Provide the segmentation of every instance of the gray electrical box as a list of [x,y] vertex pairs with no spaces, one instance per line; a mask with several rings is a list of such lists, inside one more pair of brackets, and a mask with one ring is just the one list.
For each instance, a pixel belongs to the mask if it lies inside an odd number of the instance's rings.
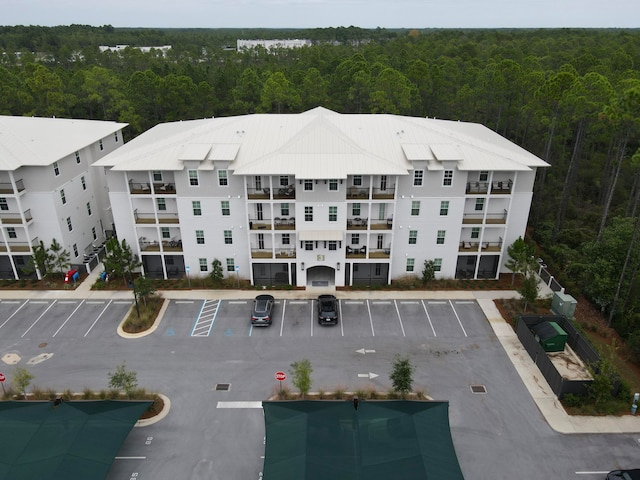
[[574,315],[577,303],[576,299],[569,295],[562,292],[555,292],[552,300],[551,307],[552,312],[557,315],[562,315],[570,319],[574,318]]

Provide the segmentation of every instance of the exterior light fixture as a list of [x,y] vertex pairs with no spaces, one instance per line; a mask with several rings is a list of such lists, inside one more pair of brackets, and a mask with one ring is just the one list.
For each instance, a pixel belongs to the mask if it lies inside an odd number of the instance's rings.
[[340,262],[337,262],[336,267],[336,268],[339,272],[341,266]]
[[301,262],[300,266],[301,270],[304,270],[305,269],[305,265],[304,262]]

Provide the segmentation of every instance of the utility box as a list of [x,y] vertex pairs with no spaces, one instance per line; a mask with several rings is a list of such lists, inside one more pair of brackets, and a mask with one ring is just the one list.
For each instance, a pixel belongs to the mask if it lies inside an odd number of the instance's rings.
[[564,351],[567,338],[567,333],[555,322],[546,321],[532,327],[532,330],[538,343],[542,346],[545,352],[560,352]]
[[562,315],[570,319],[574,318],[575,308],[576,310],[577,303],[576,299],[572,297],[572,296],[562,292],[555,292],[552,300],[551,307],[552,312],[557,315]]

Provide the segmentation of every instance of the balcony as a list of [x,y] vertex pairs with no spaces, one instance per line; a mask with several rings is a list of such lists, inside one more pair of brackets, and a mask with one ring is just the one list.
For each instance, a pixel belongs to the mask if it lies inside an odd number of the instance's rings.
[[161,195],[175,195],[176,193],[175,183],[154,183],[153,185],[154,193]]
[[371,219],[369,223],[369,228],[372,230],[385,230],[392,229],[393,227],[393,220],[392,218],[388,218],[385,220],[377,220]]
[[367,246],[355,247],[346,246],[346,258],[367,258],[366,251],[367,253]]
[[270,199],[271,197],[269,188],[263,188],[259,189],[253,188],[247,188],[247,193],[248,199]]
[[260,219],[250,218],[249,221],[249,226],[250,230],[271,230],[271,219]]
[[296,195],[295,186],[292,184],[285,186],[281,186],[275,189],[274,190],[274,199],[295,199]]
[[296,258],[296,253],[295,249],[291,248],[292,249],[277,249],[276,252],[276,258],[280,259],[287,258]]
[[489,187],[489,182],[468,182],[466,188],[466,194],[487,194]]
[[[162,251],[167,252],[181,252],[183,251],[181,239],[173,239],[171,240],[166,240],[161,242],[162,247]],[[160,252],[160,242],[156,241],[148,241],[144,236],[139,239],[140,250],[144,252]]]
[[366,230],[367,228],[367,223],[368,219],[366,218],[354,217],[356,218],[347,219],[347,230]]
[[507,209],[502,213],[490,213],[486,214],[486,219],[484,213],[464,213],[462,224],[482,224],[484,218],[484,223],[489,224],[506,224],[507,214]]
[[25,190],[24,184],[22,179],[15,181],[15,191],[12,183],[8,182],[0,182],[0,194],[14,194],[19,193]]
[[505,181],[493,181],[491,185],[491,194],[510,194],[512,190],[513,180],[509,179]]
[[349,187],[347,191],[347,199],[368,199],[369,197],[369,188],[353,187]]
[[129,190],[131,194],[151,194],[151,187],[149,183],[143,183],[133,182],[131,179],[129,182]]
[[156,221],[156,214],[152,213],[142,213],[135,210],[134,212],[135,224],[156,224],[154,223],[164,224],[179,224],[179,218],[178,213],[157,213],[157,222]]
[[390,258],[390,248],[386,248],[382,249],[372,249],[369,254],[369,258],[374,259],[374,258],[379,259],[386,259]]
[[31,245],[35,245],[39,242],[37,238],[33,240],[31,241],[33,242],[8,242],[9,250],[9,251],[14,252],[30,252],[31,250]]
[[502,241],[490,242],[482,242],[464,241],[460,243],[459,248],[459,252],[475,253],[479,251],[484,252],[500,252],[502,248]]
[[274,230],[295,230],[295,217],[284,218],[276,217],[274,220]]
[[373,188],[373,191],[372,195],[373,199],[391,199],[395,198],[395,188],[391,187],[393,188],[387,188],[383,189],[379,188]]
[[251,249],[251,258],[264,259],[271,259],[273,258],[273,254],[271,250],[257,249]]
[[[3,224],[23,224],[22,216],[19,214],[3,213],[3,211],[0,215],[0,222]],[[27,224],[32,220],[31,212],[29,208],[28,210],[24,212],[24,219]]]

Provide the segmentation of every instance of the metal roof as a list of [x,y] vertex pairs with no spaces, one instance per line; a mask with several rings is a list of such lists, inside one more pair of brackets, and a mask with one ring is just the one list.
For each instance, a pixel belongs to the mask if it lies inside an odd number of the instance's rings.
[[104,121],[33,117],[7,116],[0,116],[0,170],[15,170],[24,166],[47,166],[124,128],[128,124]]
[[256,114],[169,123],[156,126],[96,163],[117,170],[181,170],[186,167],[181,160],[200,161],[202,166],[192,168],[211,169],[210,161],[230,161],[227,167],[236,175],[290,175],[302,179],[345,178],[349,175],[406,175],[414,168],[412,161],[429,162],[429,169],[437,169],[440,161],[455,161],[462,170],[528,170],[532,167],[549,166],[544,161],[482,125],[385,114],[341,114],[318,107],[300,114]]

